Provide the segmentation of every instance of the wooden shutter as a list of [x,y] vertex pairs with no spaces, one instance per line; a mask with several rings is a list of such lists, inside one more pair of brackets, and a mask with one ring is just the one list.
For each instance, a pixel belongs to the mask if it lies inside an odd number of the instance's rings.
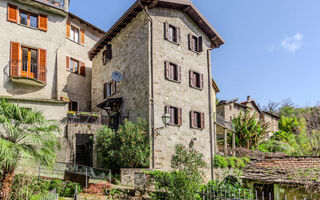
[[176,109],[178,110],[178,125],[181,126],[182,124],[182,109],[180,108]]
[[165,61],[165,78],[170,80],[170,62],[169,61]]
[[113,80],[112,82],[111,93],[112,95],[116,93],[116,81]]
[[70,57],[66,56],[66,68],[69,72],[70,68],[69,69],[70,66]]
[[188,44],[189,50],[193,50],[192,47],[192,43],[191,45],[192,41],[192,35],[190,34],[188,34]]
[[108,44],[106,49],[107,53],[106,52],[107,56],[107,57],[109,60],[112,59],[112,45],[110,44]]
[[189,80],[190,78],[190,86],[193,87],[194,87],[194,71],[190,70],[189,75],[190,73],[189,77],[190,75]]
[[86,70],[85,63],[81,62],[80,69],[80,75],[85,77],[86,75]]
[[80,29],[80,42],[81,44],[85,44],[85,30],[84,29]]
[[10,76],[17,77],[19,74],[19,66],[20,60],[19,62],[20,54],[20,43],[15,42],[11,42],[11,46],[10,61]]
[[190,114],[190,124],[191,128],[194,128],[195,126],[195,116],[194,111],[191,111]]
[[48,17],[46,15],[40,14],[38,16],[38,28],[43,31],[47,31],[48,29]]
[[70,37],[70,22],[67,22],[66,32],[66,36],[69,37]]
[[103,87],[103,91],[104,99],[108,98],[107,97],[107,87],[108,83],[105,83]]
[[178,82],[181,82],[181,66],[177,66],[178,80]]
[[46,72],[47,68],[46,70],[47,62],[47,53],[45,49],[39,49],[39,58],[38,75],[38,80],[39,80],[45,83],[46,81]]
[[201,113],[200,115],[200,119],[201,123],[200,128],[203,129],[205,128],[205,117],[204,113]]
[[203,89],[204,87],[204,78],[203,74],[198,75],[201,77],[199,77],[200,79],[200,89]]
[[170,23],[166,22],[164,24],[164,36],[167,41],[169,38],[169,24]]
[[180,44],[181,40],[181,30],[178,26],[177,29],[176,33],[177,35],[176,34],[177,40],[177,44]]
[[14,5],[10,4],[8,4],[8,9],[7,14],[8,12],[7,20],[11,22],[17,23],[18,21],[18,7]]
[[201,35],[198,39],[198,51],[201,52],[203,51],[203,39]]

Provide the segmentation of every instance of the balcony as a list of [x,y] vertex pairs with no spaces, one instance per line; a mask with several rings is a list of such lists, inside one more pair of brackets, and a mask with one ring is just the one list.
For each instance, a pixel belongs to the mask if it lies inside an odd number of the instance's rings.
[[49,4],[53,5],[57,7],[64,8],[64,0],[40,0],[42,1],[48,4]]
[[13,60],[9,62],[10,70],[10,78],[12,82],[19,83],[27,84],[37,86],[45,86],[46,84],[47,69],[43,66],[41,66],[37,63],[33,63],[29,61]]
[[103,119],[106,118],[98,113],[86,112],[81,112],[69,111],[67,117],[68,123],[71,124],[99,124],[97,125],[104,124],[105,119],[104,121]]
[[215,121],[219,124],[231,130],[235,130],[234,129],[232,122],[228,121],[225,120],[224,117],[217,113],[216,114],[216,119]]

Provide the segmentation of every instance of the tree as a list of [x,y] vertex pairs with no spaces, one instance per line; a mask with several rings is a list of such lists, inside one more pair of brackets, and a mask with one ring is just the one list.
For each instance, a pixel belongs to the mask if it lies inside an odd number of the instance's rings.
[[236,144],[238,146],[250,149],[256,148],[261,140],[262,140],[266,137],[268,128],[269,126],[268,124],[261,121],[257,121],[256,118],[256,114],[250,115],[250,111],[244,112],[246,113],[241,112],[238,117],[237,117],[233,119],[233,124],[235,128]]
[[41,112],[26,108],[22,108],[16,104],[11,103],[4,100],[0,100],[0,122],[1,126],[0,139],[0,166],[3,172],[0,182],[1,187],[0,190],[0,199],[5,200],[9,200],[13,182],[15,175],[15,169],[20,161],[40,163],[42,166],[53,167],[56,160],[56,155],[55,153],[59,146],[54,133],[59,132],[59,127],[55,121],[47,121]]
[[120,125],[119,129],[116,131],[106,126],[101,130],[97,132],[96,141],[97,149],[100,165],[106,168],[112,169],[114,171],[119,171],[120,168],[131,168],[148,167],[149,165],[150,144],[146,121],[138,119],[136,123],[131,122],[126,120],[123,125]]
[[278,109],[278,107],[281,105],[277,102],[274,102],[269,100],[268,104],[266,104],[268,105],[264,107],[264,110],[271,113],[276,113]]

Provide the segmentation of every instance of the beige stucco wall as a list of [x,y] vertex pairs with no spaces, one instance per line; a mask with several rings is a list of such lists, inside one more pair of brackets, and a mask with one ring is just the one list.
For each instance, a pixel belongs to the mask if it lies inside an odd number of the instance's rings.
[[123,97],[123,103],[121,107],[121,116],[129,116],[129,120],[134,121],[139,117],[148,120],[149,112],[149,74],[148,39],[149,31],[146,13],[140,12],[137,17],[133,19],[131,23],[124,29],[111,41],[112,47],[112,59],[104,66],[102,62],[102,53],[105,48],[99,52],[99,53],[93,60],[93,66],[92,99],[92,111],[103,111],[95,106],[103,101],[103,84],[112,80],[112,73],[115,71],[119,71],[123,76],[123,80],[117,83],[117,93],[109,98],[114,98]]
[[[165,106],[170,105],[178,107],[182,109],[182,126],[169,126],[165,129],[161,131],[155,139],[155,168],[166,170],[170,170],[170,164],[171,156],[174,152],[175,145],[180,143],[188,147],[194,139],[194,148],[203,154],[206,162],[210,167],[210,144],[209,121],[209,103],[208,96],[211,89],[211,70],[208,78],[208,66],[207,51],[210,47],[210,43],[207,37],[193,22],[185,13],[172,9],[154,8],[149,10],[153,20],[154,38],[153,36],[154,48],[154,91],[155,121],[155,128],[163,127],[163,123],[161,117],[163,115]],[[167,60],[182,66],[182,76],[181,83],[177,83],[165,80],[164,62]],[[181,44],[177,45],[164,40],[164,25],[165,21],[180,28],[181,32]],[[193,129],[190,128],[190,111],[193,110],[205,113],[205,130]],[[197,36],[202,36],[204,41],[203,52],[199,53],[192,52],[188,48],[188,34],[191,33]],[[193,70],[200,73],[204,74],[204,89],[200,90],[194,89],[189,86],[189,70]],[[205,175],[210,175],[208,167]]]
[[265,123],[266,121],[269,125],[269,129],[267,130],[271,133],[277,132],[279,129],[278,124],[279,126],[279,122],[278,119],[266,113],[264,113],[264,117]]

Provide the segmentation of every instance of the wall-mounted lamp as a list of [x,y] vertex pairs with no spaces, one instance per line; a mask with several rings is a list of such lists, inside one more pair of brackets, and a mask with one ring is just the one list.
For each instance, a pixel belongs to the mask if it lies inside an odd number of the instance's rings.
[[165,112],[162,116],[161,118],[162,118],[163,123],[165,126],[165,127],[170,123],[171,119],[171,118],[170,114]]

